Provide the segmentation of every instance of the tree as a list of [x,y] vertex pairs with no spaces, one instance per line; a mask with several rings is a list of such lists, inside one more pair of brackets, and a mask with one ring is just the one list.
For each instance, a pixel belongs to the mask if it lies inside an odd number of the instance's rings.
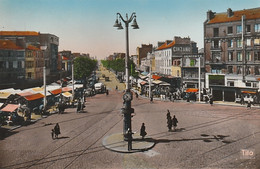
[[95,69],[97,62],[96,60],[93,60],[87,57],[77,57],[74,61],[74,75],[75,79],[80,80],[85,80],[86,78],[86,77],[90,76],[93,70]]

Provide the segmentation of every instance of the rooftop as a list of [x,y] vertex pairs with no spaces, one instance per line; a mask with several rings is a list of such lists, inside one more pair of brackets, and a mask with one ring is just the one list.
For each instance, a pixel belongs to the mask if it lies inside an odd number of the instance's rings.
[[251,9],[247,9],[236,11],[232,11],[232,14],[229,18],[228,13],[229,12],[219,13],[214,13],[214,14],[213,18],[208,21],[208,24],[219,23],[229,22],[240,21],[243,15],[245,15],[245,19],[249,20],[250,19],[260,19],[260,8],[255,8]]

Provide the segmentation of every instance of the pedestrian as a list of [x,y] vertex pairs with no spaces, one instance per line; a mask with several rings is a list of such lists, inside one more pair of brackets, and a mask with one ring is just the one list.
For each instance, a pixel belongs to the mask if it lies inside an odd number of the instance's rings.
[[167,120],[171,119],[170,111],[167,109]]
[[78,98],[77,109],[77,113],[79,113],[81,109],[81,103],[79,99]]
[[153,95],[151,95],[150,99],[150,103],[153,103]]
[[247,108],[250,108],[251,110],[251,102],[252,101],[248,100]]
[[106,95],[109,95],[109,92],[107,88],[106,91]]
[[54,136],[55,132],[53,128],[51,131],[52,140],[53,138],[54,140]]
[[171,116],[167,119],[167,123],[168,131],[171,131],[172,129],[172,121]]
[[54,128],[55,136],[55,138],[58,138],[58,135],[61,134],[60,131],[60,127],[58,123],[57,122]]
[[210,105],[213,106],[213,96],[210,96]]
[[128,151],[132,150],[132,134],[133,134],[131,130],[130,129],[129,127],[127,131],[128,132],[126,132],[128,144]]
[[135,93],[137,100],[138,98],[138,93],[137,92]]
[[116,89],[115,87],[116,91],[118,90],[118,86],[116,84]]
[[178,121],[176,117],[175,116],[174,114],[172,121],[172,123],[174,131],[176,130],[177,125]]
[[147,134],[145,130],[145,124],[143,122],[140,130],[140,137],[141,135],[143,140],[144,138]]

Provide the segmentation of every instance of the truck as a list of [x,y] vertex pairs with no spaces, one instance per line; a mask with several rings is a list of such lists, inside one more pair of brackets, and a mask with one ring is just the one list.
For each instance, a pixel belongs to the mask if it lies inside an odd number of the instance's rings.
[[98,93],[103,93],[105,88],[104,89],[104,84],[102,83],[96,83],[94,86],[94,88],[97,94]]

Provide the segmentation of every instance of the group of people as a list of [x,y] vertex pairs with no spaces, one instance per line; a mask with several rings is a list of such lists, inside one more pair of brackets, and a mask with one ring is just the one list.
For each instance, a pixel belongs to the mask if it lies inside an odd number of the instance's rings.
[[169,110],[167,108],[167,123],[168,131],[172,131],[172,127],[174,132],[175,130],[176,132],[176,129],[178,121],[176,117],[175,118],[175,114],[173,117],[174,118],[172,118]]

